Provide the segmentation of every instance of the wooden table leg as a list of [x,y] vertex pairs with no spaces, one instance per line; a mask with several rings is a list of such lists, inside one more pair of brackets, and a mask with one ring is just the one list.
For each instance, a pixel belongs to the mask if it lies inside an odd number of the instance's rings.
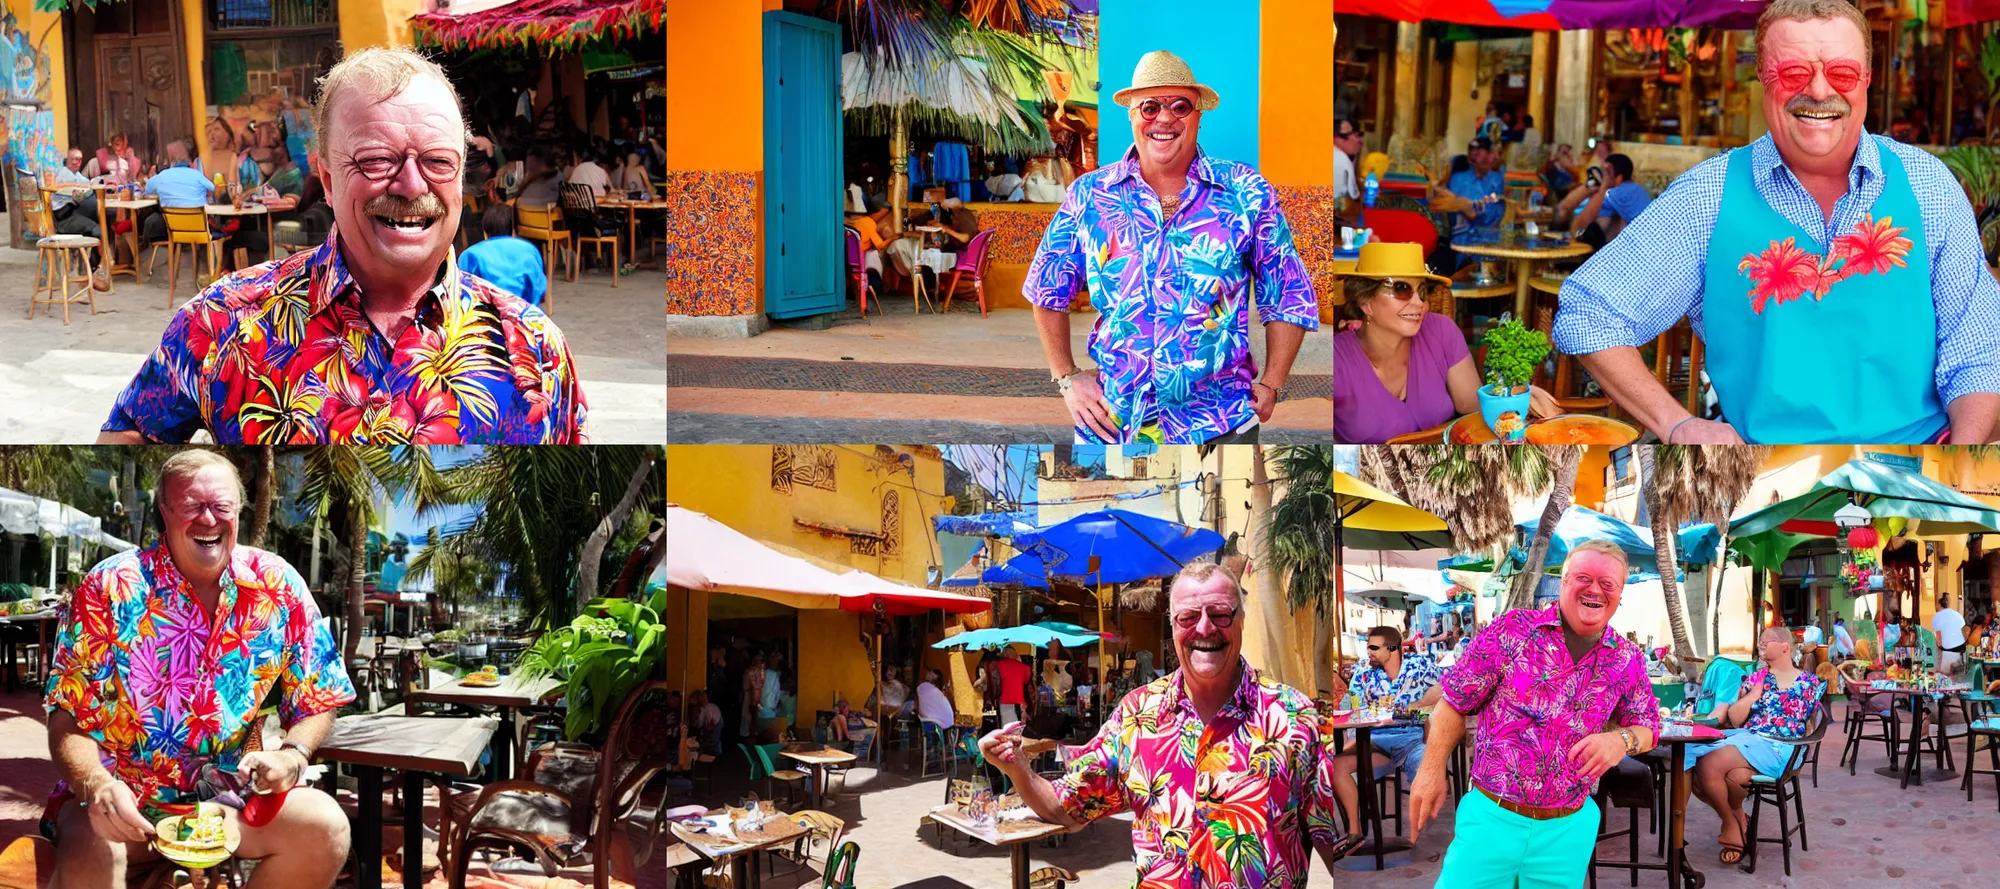
[[403,827],[404,833],[402,875],[404,889],[414,889],[423,885],[423,862],[422,858],[424,825],[422,816],[424,807],[424,785],[422,773],[406,768],[403,772],[403,794],[404,800]]
[[1691,335],[1692,340],[1689,351],[1689,383],[1684,399],[1684,407],[1692,414],[1699,416],[1702,403],[1700,388],[1700,377],[1702,369],[1705,349],[1702,339],[1697,335]]
[[383,774],[379,766],[355,765],[359,791],[357,832],[353,840],[357,889],[381,889],[382,792]]
[[[115,265],[115,254],[112,243],[113,237],[105,216],[105,206],[106,196],[104,188],[99,187],[94,190],[100,227],[100,244],[103,254],[103,266],[107,282],[115,288],[115,276],[110,272]],[[114,292],[109,287],[106,292]]]
[[1030,884],[1029,879],[1030,864],[1027,843],[1014,843],[1011,850],[1012,866],[1012,883],[1013,889],[1029,889]]

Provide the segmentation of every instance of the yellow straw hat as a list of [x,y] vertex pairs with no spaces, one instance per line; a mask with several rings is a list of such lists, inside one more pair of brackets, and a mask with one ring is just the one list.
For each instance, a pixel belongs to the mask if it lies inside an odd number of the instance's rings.
[[1113,98],[1117,104],[1129,106],[1129,101],[1135,94],[1163,87],[1183,87],[1192,89],[1199,95],[1195,106],[1202,111],[1212,110],[1219,105],[1219,95],[1211,88],[1196,81],[1187,63],[1171,51],[1157,50],[1144,54],[1135,67],[1130,86],[1115,93]]
[[1347,274],[1356,277],[1379,278],[1423,278],[1449,285],[1449,278],[1431,273],[1425,262],[1422,247],[1413,243],[1371,242],[1361,246],[1354,269]]

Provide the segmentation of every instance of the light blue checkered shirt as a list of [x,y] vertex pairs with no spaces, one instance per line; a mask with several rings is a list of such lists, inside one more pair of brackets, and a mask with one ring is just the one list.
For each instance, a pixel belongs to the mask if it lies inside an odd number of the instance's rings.
[[[1859,223],[1883,191],[1880,151],[1887,148],[1901,160],[1919,205],[1930,255],[1938,350],[1935,382],[1945,404],[1972,392],[2000,392],[2000,288],[1986,266],[1978,227],[1961,186],[1942,162],[1918,148],[1872,134],[1861,139],[1849,177],[1849,192],[1838,201],[1830,220],[1824,219],[1816,201],[1787,169],[1768,133],[1750,146],[1753,175],[1760,195],[1779,213],[1823,244]],[[1552,338],[1563,353],[1585,354],[1620,346],[1641,347],[1687,316],[1698,336],[1703,333],[1703,291],[1708,247],[1722,199],[1728,167],[1727,153],[1704,161],[1679,177],[1642,213],[1563,284]]]

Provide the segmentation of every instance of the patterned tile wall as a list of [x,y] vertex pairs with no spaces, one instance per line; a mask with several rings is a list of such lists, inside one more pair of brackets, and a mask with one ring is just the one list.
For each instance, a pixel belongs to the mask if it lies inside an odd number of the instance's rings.
[[1291,227],[1295,245],[1310,273],[1321,309],[1322,318],[1331,317],[1332,298],[1339,284],[1332,270],[1333,253],[1339,244],[1339,226],[1335,216],[1335,194],[1332,186],[1299,186],[1273,185],[1280,198],[1280,205]]

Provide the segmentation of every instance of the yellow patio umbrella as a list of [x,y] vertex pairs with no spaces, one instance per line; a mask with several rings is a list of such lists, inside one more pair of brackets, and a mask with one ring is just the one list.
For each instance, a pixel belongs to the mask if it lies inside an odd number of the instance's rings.
[[1336,471],[1333,478],[1336,629],[1336,660],[1343,658],[1341,648],[1345,638],[1344,615],[1345,595],[1341,552],[1346,547],[1365,550],[1413,550],[1452,547],[1452,541],[1446,523],[1436,515],[1408,504],[1392,494],[1345,473]]

